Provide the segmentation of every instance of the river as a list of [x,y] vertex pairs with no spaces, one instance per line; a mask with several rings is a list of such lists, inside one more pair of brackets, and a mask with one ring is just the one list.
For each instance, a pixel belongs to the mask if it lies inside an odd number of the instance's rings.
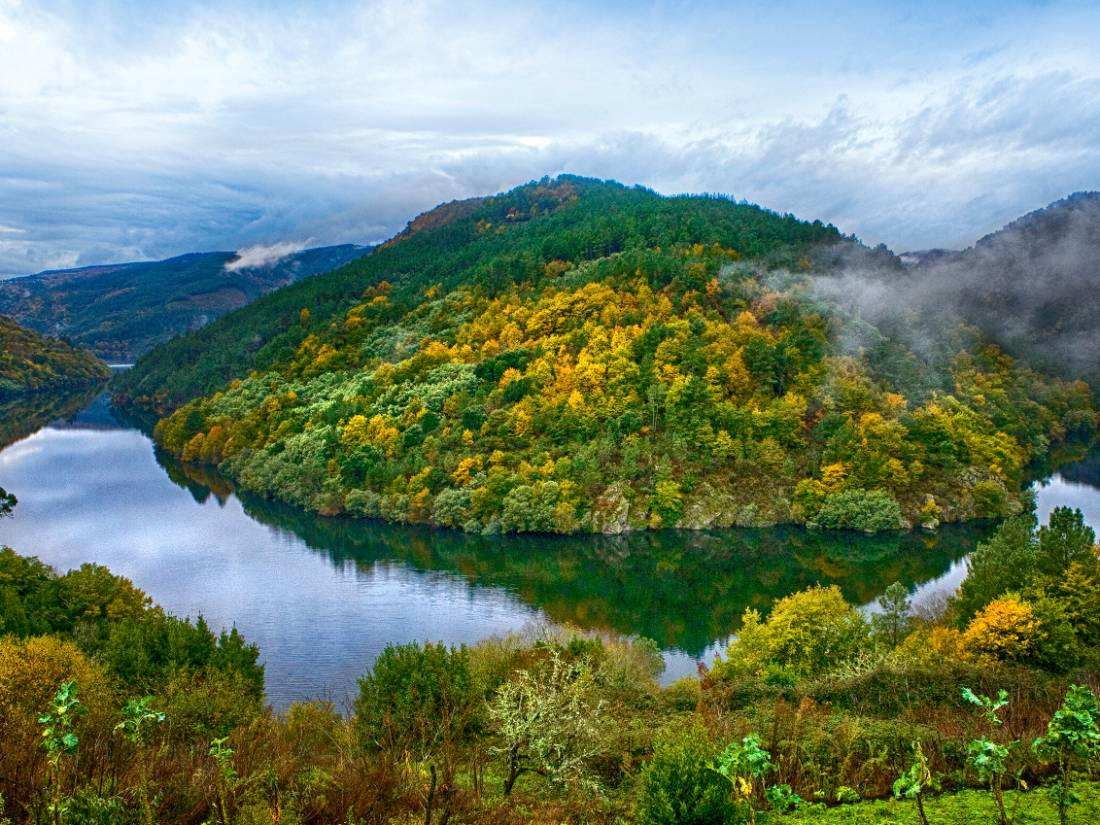
[[[430,640],[459,644],[555,622],[655,639],[666,659],[665,681],[690,673],[724,644],[746,606],[765,608],[775,598],[816,583],[839,585],[850,602],[869,605],[894,580],[905,582],[919,601],[954,588],[965,574],[965,555],[993,528],[988,525],[950,526],[935,532],[870,537],[789,529],[646,533],[619,537],[481,537],[441,530],[317,516],[236,494],[231,483],[209,471],[186,467],[157,451],[147,434],[111,410],[105,394],[39,399],[0,409],[0,484],[20,498],[13,517],[0,522],[0,542],[64,571],[91,560],[128,577],[168,611],[183,616],[203,615],[213,628],[235,626],[262,649],[269,701],[279,709],[298,699],[329,698],[342,705],[356,690],[356,681],[387,643]],[[1100,528],[1100,462],[1095,458],[1063,469],[1036,487],[1040,515],[1061,504],[1081,507],[1094,528]]]

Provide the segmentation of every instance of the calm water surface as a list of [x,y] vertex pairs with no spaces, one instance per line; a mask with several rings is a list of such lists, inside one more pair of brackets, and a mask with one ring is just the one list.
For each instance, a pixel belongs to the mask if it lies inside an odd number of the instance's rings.
[[[818,582],[838,584],[851,602],[869,604],[895,579],[909,585],[917,600],[954,588],[965,574],[965,555],[992,529],[988,526],[953,527],[936,532],[872,538],[781,529],[694,533],[668,532],[621,537],[472,537],[445,531],[315,516],[236,494],[228,481],[158,454],[148,436],[112,413],[105,396],[38,400],[0,410],[0,484],[20,498],[14,517],[0,522],[0,542],[64,570],[92,560],[130,578],[169,612],[194,617],[201,613],[214,628],[236,626],[262,649],[270,701],[279,708],[298,698],[326,697],[342,702],[355,691],[355,681],[387,643],[432,640],[466,644],[547,621],[653,637],[665,652],[667,680],[688,673],[724,644],[746,606],[766,607],[772,599]],[[1036,488],[1041,515],[1062,503],[1082,508],[1093,527],[1100,527],[1100,462],[1095,458],[1064,470]]]

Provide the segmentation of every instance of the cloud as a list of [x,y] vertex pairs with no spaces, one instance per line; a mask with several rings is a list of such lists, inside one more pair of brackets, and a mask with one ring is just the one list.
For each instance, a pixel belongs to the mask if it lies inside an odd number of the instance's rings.
[[441,201],[496,191],[548,173],[568,171],[650,185],[663,192],[720,191],[835,224],[872,242],[903,248],[966,244],[1017,215],[1079,189],[1100,188],[1100,57],[1092,41],[1100,10],[1083,4],[932,4],[919,15],[889,4],[858,2],[838,11],[802,1],[783,5],[686,2],[666,4],[501,4],[428,0],[301,4],[266,2],[153,4],[122,0],[87,5],[58,0],[18,4],[0,4],[0,224],[20,231],[0,234],[0,276],[66,265],[278,244],[288,237],[313,237],[317,243],[372,242],[394,234],[413,215]]
[[224,267],[226,271],[233,272],[248,268],[263,268],[272,266],[285,258],[306,248],[310,241],[303,242],[281,242],[269,245],[257,245],[243,248],[237,251],[236,258],[226,263]]

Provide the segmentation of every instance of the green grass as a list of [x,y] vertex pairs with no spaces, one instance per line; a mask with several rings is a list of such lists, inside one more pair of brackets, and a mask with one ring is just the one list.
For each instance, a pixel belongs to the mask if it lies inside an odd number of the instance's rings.
[[[920,825],[915,803],[907,801],[887,800],[865,802],[828,808],[821,806],[808,807],[796,813],[782,817],[773,815],[759,821],[773,823],[788,823],[809,822],[824,825]],[[925,809],[930,825],[994,825],[998,820],[994,801],[990,793],[977,790],[968,790],[925,799]],[[1055,825],[1059,822],[1056,808],[1048,797],[1046,787],[1026,792],[1006,792],[1006,808],[1016,825]],[[1068,818],[1070,825],[1092,825],[1100,822],[1100,782],[1078,782],[1074,786],[1082,799],[1081,803],[1070,808]]]

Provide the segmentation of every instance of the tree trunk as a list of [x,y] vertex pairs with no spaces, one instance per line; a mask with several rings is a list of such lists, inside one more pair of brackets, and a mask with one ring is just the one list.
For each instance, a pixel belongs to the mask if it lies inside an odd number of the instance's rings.
[[430,777],[430,783],[425,806],[425,816],[424,825],[431,825],[432,817],[432,811],[436,787],[437,778],[435,764],[429,765]]
[[919,817],[922,825],[929,825],[929,823],[923,805],[923,795],[918,792],[915,797],[915,799]]

